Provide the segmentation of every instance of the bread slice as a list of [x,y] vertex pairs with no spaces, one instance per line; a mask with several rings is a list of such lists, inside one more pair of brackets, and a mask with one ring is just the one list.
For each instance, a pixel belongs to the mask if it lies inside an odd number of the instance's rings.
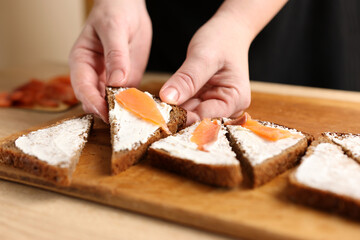
[[[299,167],[294,172],[290,174],[289,179],[290,184],[288,190],[289,197],[294,201],[329,211],[339,213],[353,218],[360,219],[360,190],[359,186],[360,180],[360,164],[343,152],[340,146],[336,145],[327,138],[323,137],[313,142],[309,148],[306,154],[302,159]],[[342,133],[340,136],[344,136]]]
[[58,185],[69,185],[70,183],[72,174],[79,159],[88,137],[93,123],[93,116],[89,114],[63,120],[54,124],[28,133],[21,136],[10,137],[4,140],[0,144],[0,164],[9,165],[18,168],[47,180]]
[[295,166],[299,159],[305,152],[308,145],[312,138],[310,135],[301,132],[295,129],[287,128],[287,127],[272,123],[263,121],[258,121],[263,125],[268,127],[284,129],[298,135],[296,136],[274,141],[269,141],[259,136],[247,129],[238,125],[227,125],[229,134],[228,135],[231,145],[241,163],[244,177],[245,184],[253,188],[258,187],[270,181],[278,175]]
[[[108,87],[106,90],[106,95],[109,111],[109,118],[111,134],[112,152],[111,167],[113,175],[120,173],[139,161],[144,155],[149,145],[154,142],[169,135],[159,127],[134,115],[122,107],[115,99],[115,95],[120,91],[126,90],[123,88],[114,88]],[[186,120],[186,111],[182,108],[164,103],[147,92],[157,103],[158,108],[166,120],[169,130],[173,133],[184,127]]]
[[360,163],[360,134],[344,133],[335,133],[327,132],[321,134],[328,139],[336,144],[337,144],[342,147],[343,151],[350,157],[354,159]]
[[227,187],[234,187],[238,186],[242,179],[240,164],[230,146],[226,136],[226,129],[223,125],[219,131],[217,140],[208,148],[208,152],[198,150],[196,144],[190,141],[193,132],[200,122],[198,122],[176,134],[160,140],[152,144],[149,148],[147,158],[152,165],[161,168],[180,174],[200,182],[216,186]]

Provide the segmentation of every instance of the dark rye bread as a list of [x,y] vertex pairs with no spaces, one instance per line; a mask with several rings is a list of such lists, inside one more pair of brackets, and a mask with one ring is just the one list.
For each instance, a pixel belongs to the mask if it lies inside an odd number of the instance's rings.
[[230,188],[237,187],[242,180],[240,165],[219,165],[197,164],[190,160],[180,158],[169,155],[168,152],[161,149],[157,149],[149,148],[147,155],[147,158],[152,165],[156,167],[164,169],[172,172],[180,174],[184,176],[203,183],[215,186]]
[[[112,154],[111,165],[111,171],[113,175],[119,174],[121,172],[140,161],[145,154],[150,144],[169,135],[160,128],[148,139],[146,143],[142,144],[138,144],[138,146],[130,150],[116,151],[113,150]],[[172,109],[170,113],[170,119],[167,125],[170,131],[174,133],[181,129],[185,126],[186,122],[186,111],[180,107],[171,104]],[[113,93],[112,89],[116,90],[118,88],[106,88],[106,99],[108,104],[109,112],[114,108],[115,95]],[[112,146],[114,143],[114,131],[115,127],[113,123],[112,124],[109,119],[110,125],[111,136],[111,140]],[[160,102],[160,99],[155,98],[156,101]]]
[[[242,172],[244,177],[244,184],[249,187],[254,188],[258,187],[270,181],[277,176],[289,169],[294,167],[298,162],[298,161],[305,152],[310,142],[312,141],[313,137],[306,133],[302,132],[306,137],[302,139],[299,142],[283,151],[279,154],[273,157],[268,159],[261,163],[254,166],[251,163],[244,155],[245,152],[242,148],[237,142],[234,136],[228,130],[228,138],[232,147],[238,158],[241,163]],[[271,123],[275,126],[286,127],[281,125]],[[263,124],[267,124],[269,122],[258,121]]]
[[360,163],[360,156],[356,156],[352,151],[345,146],[341,144],[338,143],[330,138],[329,138],[328,134],[330,134],[335,137],[339,139],[345,139],[351,136],[355,137],[360,139],[360,134],[347,133],[331,132],[332,133],[326,132],[328,133],[322,133],[322,136],[330,141],[331,141],[336,144],[340,146],[345,153],[351,158],[356,160],[356,161]]
[[[78,150],[75,156],[71,159],[68,167],[62,167],[58,165],[51,165],[41,160],[34,156],[24,153],[23,151],[16,147],[15,143],[16,139],[23,135],[16,134],[4,139],[0,143],[0,164],[8,165],[13,167],[18,168],[24,171],[42,178],[53,183],[57,185],[69,185],[71,182],[71,176],[74,171],[80,157],[83,148],[85,143]],[[64,119],[55,123],[51,125],[34,130],[35,131],[52,127],[60,124],[72,119],[87,117],[89,121],[86,133],[88,137],[94,122],[93,115],[89,114],[85,114],[80,116],[69,118]],[[28,134],[33,131],[28,131],[24,133],[24,135]],[[88,140],[85,138],[85,142]]]
[[[341,195],[331,192],[324,190],[316,189],[301,183],[296,179],[295,175],[295,171],[289,175],[289,185],[286,192],[289,199],[295,202],[320,209],[330,212],[339,214],[350,217],[355,219],[360,220],[360,199],[356,199]],[[332,141],[325,137],[321,137],[313,142],[307,151],[305,156],[309,156],[313,153],[316,146],[322,143],[330,143],[334,144]]]
[[[240,164],[236,159],[234,154],[234,164],[211,164],[197,163],[189,159],[179,157],[174,155],[169,151],[165,149],[161,148],[154,147],[156,143],[148,148],[147,159],[152,166],[173,172],[203,183],[215,186],[229,188],[233,188],[238,186],[242,182],[242,178]],[[172,136],[176,138],[185,133],[191,126],[187,128]],[[230,151],[231,149],[224,133],[224,139],[227,143]],[[166,142],[167,138],[160,140]],[[199,149],[194,151],[200,151]]]

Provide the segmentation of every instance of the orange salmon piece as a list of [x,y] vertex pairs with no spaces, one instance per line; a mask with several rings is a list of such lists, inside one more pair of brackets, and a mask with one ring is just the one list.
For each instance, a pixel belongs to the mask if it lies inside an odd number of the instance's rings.
[[4,93],[0,93],[0,107],[8,107],[12,106],[19,107],[32,107],[38,105],[44,107],[50,107],[54,108],[58,107],[61,102],[69,106],[74,105],[78,103],[71,85],[70,76],[66,75],[64,76],[58,76],[49,80],[50,81],[44,82],[34,78],[23,84],[18,87],[6,95]]
[[270,141],[275,141],[286,138],[291,137],[292,135],[289,131],[282,129],[268,127],[260,124],[261,125],[255,126],[245,126],[245,127],[253,132],[257,135],[261,137]]
[[203,151],[208,151],[203,147],[206,145],[215,142],[217,139],[218,133],[220,129],[220,125],[215,121],[216,120],[212,121],[208,118],[205,118],[205,119],[201,121],[192,134],[192,136],[190,140],[198,145],[197,149]]
[[293,136],[295,135],[293,134],[287,130],[283,129],[274,128],[265,126],[259,123],[258,121],[252,120],[250,115],[246,112],[243,115],[236,119],[231,120],[226,122],[225,125],[241,125],[241,126],[250,130],[257,135],[267,140],[271,141],[275,141]]
[[12,100],[12,104],[18,106],[31,106],[35,104],[36,102],[36,95],[40,92],[41,92],[44,87],[45,83],[39,80],[35,79],[31,79],[31,80],[23,85],[22,85],[16,89],[11,93],[10,98]]
[[251,119],[251,116],[246,112],[244,113],[238,117],[234,119],[231,119],[225,122],[224,124],[225,126],[228,125],[242,125],[246,123],[247,121]]
[[1,92],[0,95],[0,107],[7,107],[11,106],[11,102],[12,103],[10,99],[10,94],[7,92]]
[[70,77],[68,76],[60,76],[58,77],[53,79],[48,82],[46,86],[45,95],[46,98],[52,100],[62,102],[68,105],[74,105],[78,103],[78,101],[75,96],[74,92],[71,86]]
[[157,107],[155,100],[151,97],[143,92],[135,88],[129,88],[125,90],[118,93],[115,97],[118,103],[122,105],[126,109],[137,116],[145,120],[161,127],[167,134],[171,134],[170,130],[169,130],[165,121],[160,111]]

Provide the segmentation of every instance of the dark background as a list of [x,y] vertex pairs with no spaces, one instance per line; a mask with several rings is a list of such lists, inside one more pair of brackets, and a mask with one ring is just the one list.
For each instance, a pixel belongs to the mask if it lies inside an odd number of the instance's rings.
[[[260,81],[273,82],[360,91],[360,3],[356,0],[290,0],[285,6],[254,40],[249,51],[249,59],[250,79]],[[149,13],[153,23],[153,42],[147,70],[174,72],[180,67],[185,58],[188,43],[195,32],[202,25],[214,14],[223,1],[217,0],[184,0],[180,1],[148,0],[147,5]]]

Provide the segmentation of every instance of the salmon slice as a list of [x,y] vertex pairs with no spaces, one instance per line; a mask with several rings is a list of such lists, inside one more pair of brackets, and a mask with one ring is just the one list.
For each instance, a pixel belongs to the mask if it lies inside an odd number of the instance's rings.
[[251,119],[250,115],[246,112],[244,113],[240,116],[234,119],[231,119],[225,122],[224,124],[225,126],[228,125],[242,125],[246,123],[249,118]]
[[45,96],[46,100],[57,100],[69,105],[73,105],[77,103],[78,103],[78,101],[75,96],[74,92],[71,86],[70,76],[57,76],[49,81],[46,86]]
[[18,106],[31,106],[35,104],[36,102],[37,95],[43,91],[45,84],[45,83],[39,80],[35,79],[31,79],[30,81],[21,86],[17,88],[11,93],[10,98],[12,100],[12,104]]
[[18,87],[6,96],[4,92],[0,97],[0,107],[8,107],[12,106],[21,107],[28,107],[37,106],[56,108],[62,103],[70,106],[74,105],[78,103],[73,90],[71,86],[70,76],[58,76],[46,82],[35,79],[31,79],[26,83]]
[[11,102],[9,93],[5,92],[1,92],[0,95],[0,107],[7,107],[11,106]]
[[261,125],[257,125],[259,126],[246,126],[244,127],[250,130],[259,136],[270,141],[276,141],[282,139],[291,137],[293,135],[288,131],[283,129],[273,128]]
[[118,93],[115,97],[118,103],[122,105],[126,109],[137,116],[145,120],[161,127],[167,134],[171,134],[170,130],[169,130],[164,118],[159,110],[155,101],[153,98],[141,91],[135,88],[129,88],[125,90]]
[[294,136],[292,133],[284,129],[274,128],[262,125],[262,124],[255,120],[252,120],[250,115],[246,112],[243,115],[236,119],[230,120],[224,123],[226,125],[240,125],[250,130],[257,135],[267,140],[271,141],[275,141],[286,138]]
[[216,141],[218,136],[218,133],[220,129],[220,125],[218,124],[216,120],[212,121],[208,118],[205,118],[205,119],[201,121],[192,134],[192,136],[190,140],[198,145],[197,149],[203,151],[208,151],[205,149],[205,145],[210,144]]

